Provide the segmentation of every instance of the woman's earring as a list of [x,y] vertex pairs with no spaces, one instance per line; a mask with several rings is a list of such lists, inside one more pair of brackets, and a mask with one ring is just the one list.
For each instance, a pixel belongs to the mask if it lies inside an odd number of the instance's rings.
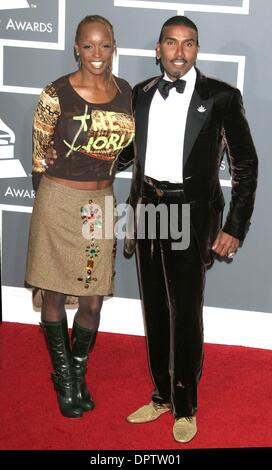
[[78,64],[78,68],[82,67],[81,66],[81,61],[79,52],[77,52],[76,55]]

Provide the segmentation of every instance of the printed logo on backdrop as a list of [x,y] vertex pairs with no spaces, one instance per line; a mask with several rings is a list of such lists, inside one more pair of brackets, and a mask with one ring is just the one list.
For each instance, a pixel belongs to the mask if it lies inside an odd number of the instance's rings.
[[23,0],[0,0],[1,21],[0,22],[0,34],[2,39],[29,40],[55,41],[55,34],[57,34],[58,8],[58,1],[54,0],[46,0],[48,1],[36,0],[31,1]]
[[26,0],[0,0],[0,10],[11,9],[15,9],[28,8],[30,7],[28,1]]
[[169,10],[167,11],[175,10],[177,15],[184,15],[185,12],[196,12],[219,13],[242,14],[248,14],[249,8],[249,0],[192,0],[188,2],[185,2],[178,0],[114,0],[114,6],[121,7],[149,9],[160,10]]
[[[40,49],[42,54],[45,49],[64,50],[65,38],[65,0],[20,0],[0,0],[0,55],[2,59],[0,65],[0,92],[8,93],[31,94],[39,95],[41,89],[28,86],[16,85],[9,83],[9,78],[4,72],[10,53],[17,49],[18,59],[18,78],[20,74],[20,47],[24,52],[24,57],[31,53],[31,49]],[[21,135],[20,129],[14,129],[14,123],[10,125],[5,116],[0,115],[0,180],[11,178],[15,180],[12,185],[1,189],[1,194],[7,200],[34,199],[30,177],[21,163],[22,157],[15,148],[20,150],[20,146],[16,140],[16,134]]]
[[[43,50],[59,50],[63,51],[65,48],[65,29],[66,7],[66,0],[8,0],[0,0],[0,57],[3,58],[0,62],[0,91],[12,93],[18,93],[35,94],[39,95],[42,88],[34,87],[27,83],[22,83],[22,86],[9,83],[9,78],[5,76],[4,71],[6,65],[10,54],[16,52],[16,48],[20,58],[20,48],[22,48],[22,53],[24,60],[28,60],[28,53],[31,61],[31,49],[41,49],[41,61]],[[16,67],[17,61],[13,61],[13,67]],[[18,70],[17,78],[20,76],[20,71]],[[20,61],[18,59],[18,69],[20,65]]]
[[[31,179],[28,181],[27,174],[15,152],[16,135],[13,129],[6,124],[0,116],[0,178],[3,179],[20,178],[16,181],[14,181],[12,185],[2,186],[1,191],[1,197],[4,197],[5,202],[9,202],[14,204],[15,199],[17,204],[27,200],[34,200],[35,196],[35,192],[32,188]],[[24,180],[20,179],[24,177]]]
[[0,118],[0,178],[13,178],[26,177],[27,175],[19,159],[15,157],[14,150],[16,137],[14,131]]
[[[124,8],[145,10],[151,9],[153,13],[164,10],[173,11],[173,15],[183,15],[190,16],[190,12],[196,12],[206,14],[212,14],[227,15],[231,19],[231,15],[249,15],[250,0],[192,0],[188,2],[184,2],[177,0],[113,0],[115,8],[121,7],[123,11]],[[237,67],[237,72],[236,83],[232,83],[243,93],[245,68],[245,56],[239,55],[227,54],[203,52],[198,53],[198,61],[204,61],[208,63],[224,63],[235,64]],[[120,61],[125,57],[145,57],[154,58],[154,50],[140,49],[134,49],[123,47],[117,47],[117,55],[114,64],[114,73],[118,74]],[[221,185],[229,187],[231,186],[230,174],[229,173],[226,154],[220,166],[220,177]],[[116,177],[126,177],[127,175],[122,173]]]

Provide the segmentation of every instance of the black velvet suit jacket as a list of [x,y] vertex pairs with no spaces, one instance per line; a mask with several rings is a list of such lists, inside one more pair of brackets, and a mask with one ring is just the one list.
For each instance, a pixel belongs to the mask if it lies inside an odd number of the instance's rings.
[[[188,111],[185,133],[183,153],[183,177],[185,194],[188,202],[195,201],[191,214],[191,228],[196,236],[203,261],[208,265],[212,263],[212,256],[211,247],[221,226],[224,200],[219,180],[219,171],[224,152],[227,151],[232,181],[232,189],[230,206],[223,229],[227,233],[237,238],[242,242],[248,230],[253,209],[257,182],[257,156],[244,110],[240,91],[224,82],[204,76],[197,68],[197,75],[196,83]],[[133,90],[133,106],[136,123],[136,133],[134,145],[135,156],[132,183],[128,201],[134,209],[141,200],[145,162],[147,138],[149,109],[160,77],[155,77],[139,84]],[[135,249],[136,229],[135,233],[128,235],[125,241],[125,255],[130,256]],[[167,166],[167,154],[164,162]]]

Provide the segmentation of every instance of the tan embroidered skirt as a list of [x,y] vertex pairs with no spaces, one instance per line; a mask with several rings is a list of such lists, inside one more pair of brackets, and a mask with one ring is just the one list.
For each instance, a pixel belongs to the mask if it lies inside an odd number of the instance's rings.
[[[73,189],[58,183],[44,176],[41,181],[34,204],[30,228],[26,276],[26,281],[30,286],[62,293],[72,296],[109,295],[113,294],[114,260],[115,262],[116,240],[114,234],[115,214],[115,199],[113,193],[112,186],[99,190],[83,190]],[[35,301],[34,305],[39,306],[39,301]]]

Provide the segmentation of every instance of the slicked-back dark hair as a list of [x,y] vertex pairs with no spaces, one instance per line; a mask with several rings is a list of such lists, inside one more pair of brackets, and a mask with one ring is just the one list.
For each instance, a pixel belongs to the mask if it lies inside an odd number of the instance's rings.
[[179,25],[183,25],[192,29],[197,32],[197,46],[199,46],[198,39],[198,31],[197,27],[194,22],[189,19],[189,18],[185,16],[178,15],[168,19],[162,26],[159,38],[159,42],[161,43],[163,38],[164,30],[164,28],[168,26]]
[[105,17],[98,15],[89,15],[87,16],[81,20],[77,27],[75,38],[75,43],[78,44],[79,39],[82,27],[93,22],[97,22],[101,23],[107,28],[109,32],[112,37],[113,41],[115,41],[114,36],[114,32],[112,24]]

